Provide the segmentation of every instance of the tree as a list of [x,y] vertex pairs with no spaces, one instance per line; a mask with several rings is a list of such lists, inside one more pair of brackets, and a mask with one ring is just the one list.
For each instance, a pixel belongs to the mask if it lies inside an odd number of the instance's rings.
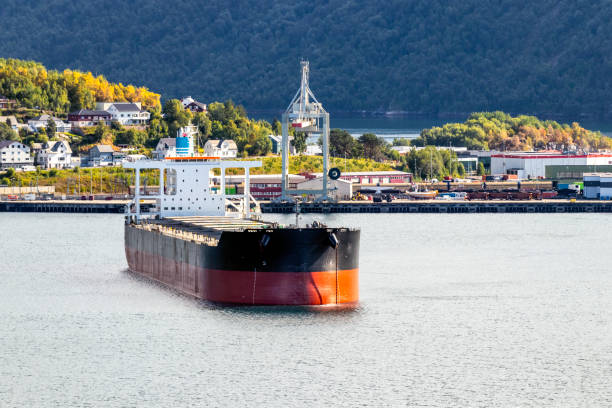
[[282,123],[276,118],[274,118],[272,124],[272,131],[274,135],[278,135],[277,136],[282,134]]
[[106,131],[106,126],[100,120],[97,125],[94,132],[93,137],[94,135],[94,143],[101,143],[104,138]]
[[301,154],[306,151],[307,145],[307,134],[303,132],[297,132],[294,136],[294,137],[291,141],[292,146],[294,147],[296,152],[299,154]]
[[251,154],[258,156],[264,156],[270,153],[272,147],[272,143],[267,135],[260,135],[255,141],[251,148]]
[[358,138],[359,142],[363,147],[363,151],[364,157],[374,160],[380,161],[384,156],[382,150],[386,142],[382,139],[371,133],[365,133]]
[[203,112],[199,112],[194,115],[192,122],[197,127],[199,132],[206,140],[210,137],[212,133],[212,123],[207,114]]
[[457,166],[457,173],[459,176],[460,177],[464,177],[466,170],[465,172],[465,168],[463,164],[464,163],[459,162]]
[[0,122],[0,141],[7,140],[12,140],[16,141],[19,140],[17,133],[8,125],[6,123]]
[[49,118],[47,122],[46,131],[47,135],[49,139],[53,139],[55,136],[57,128],[56,127],[55,121],[51,118]]
[[190,124],[192,117],[191,111],[183,109],[181,102],[176,99],[168,99],[164,105],[163,112],[165,116],[165,120],[168,125],[168,130],[169,136],[174,137],[177,135],[178,130],[182,127],[188,126]]
[[330,156],[335,157],[343,157],[350,158],[359,157],[359,144],[351,134],[344,130],[338,129],[333,129],[330,131],[329,148]]
[[486,174],[485,168],[483,163],[479,161],[478,163],[477,170],[477,175],[481,176]]

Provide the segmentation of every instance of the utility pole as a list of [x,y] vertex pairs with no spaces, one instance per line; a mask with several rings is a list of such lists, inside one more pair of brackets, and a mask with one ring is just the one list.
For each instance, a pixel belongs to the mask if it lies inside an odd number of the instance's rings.
[[93,167],[90,171],[90,195],[93,196]]
[[430,182],[432,181],[433,177],[433,173],[432,156],[433,154],[430,150],[430,168],[429,177],[428,177]]

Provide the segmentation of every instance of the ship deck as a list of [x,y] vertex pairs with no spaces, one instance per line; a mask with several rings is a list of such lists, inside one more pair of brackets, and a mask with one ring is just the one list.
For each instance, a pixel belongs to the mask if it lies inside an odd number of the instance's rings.
[[267,222],[247,219],[219,216],[186,216],[184,217],[167,217],[162,219],[149,221],[149,222],[170,227],[179,228],[184,230],[193,232],[204,231],[234,231],[255,228],[270,228],[273,224]]
[[254,220],[219,216],[186,216],[184,217],[169,217],[161,219],[149,219],[139,224],[132,224],[133,227],[156,232],[173,237],[192,241],[211,246],[216,246],[221,236],[224,231],[240,231],[251,229],[273,228],[274,224],[266,222]]

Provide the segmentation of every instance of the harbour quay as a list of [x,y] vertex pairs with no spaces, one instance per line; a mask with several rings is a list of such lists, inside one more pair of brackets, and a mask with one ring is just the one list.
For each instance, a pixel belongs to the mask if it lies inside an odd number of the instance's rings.
[[[354,201],[343,201],[335,203],[328,202],[322,203],[312,202],[300,203],[299,208],[300,213],[612,213],[612,201],[576,200],[526,200],[520,201],[492,200],[452,201],[434,200],[396,200],[392,202],[381,202],[377,203]],[[260,204],[262,213],[295,213],[296,205],[292,203],[262,202]]]
[[56,213],[124,213],[128,200],[93,200],[89,201],[75,200],[23,200],[19,201],[0,201],[0,212],[33,212]]

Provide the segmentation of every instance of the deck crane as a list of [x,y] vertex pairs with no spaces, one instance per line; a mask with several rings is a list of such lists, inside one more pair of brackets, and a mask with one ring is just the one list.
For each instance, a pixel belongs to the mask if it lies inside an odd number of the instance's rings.
[[[301,85],[291,102],[282,116],[282,189],[281,201],[293,201],[291,195],[308,194],[314,195],[318,201],[331,201],[328,193],[329,149],[329,114],[317,100],[309,86],[309,62],[302,60],[301,65]],[[303,132],[309,134],[320,134],[322,141],[323,167],[322,190],[289,190],[289,126],[293,127],[296,132]]]

